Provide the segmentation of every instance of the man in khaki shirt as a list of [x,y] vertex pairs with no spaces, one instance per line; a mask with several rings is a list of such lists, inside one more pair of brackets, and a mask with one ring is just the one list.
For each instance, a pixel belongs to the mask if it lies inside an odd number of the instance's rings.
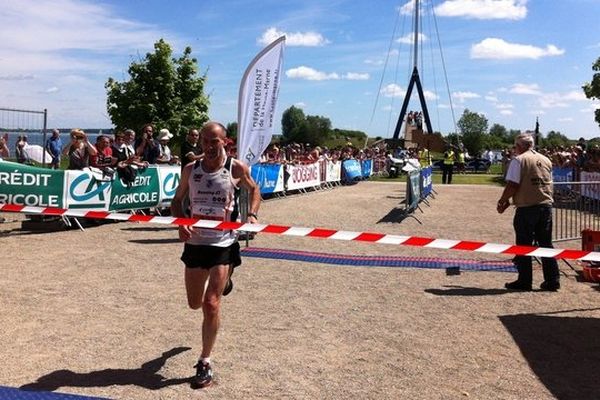
[[[515,138],[516,157],[511,160],[506,177],[507,184],[497,204],[497,211],[502,214],[510,204],[509,200],[511,197],[516,208],[513,224],[515,231],[517,245],[531,246],[535,244],[541,247],[552,248],[552,208],[553,198],[552,175],[552,163],[548,158],[533,149],[534,144],[533,137],[527,133],[522,133]],[[518,271],[518,278],[515,282],[505,283],[505,287],[510,290],[532,291],[532,260],[530,256],[516,256],[514,260]],[[540,286],[542,291],[557,291],[560,287],[558,262],[553,258],[541,257],[544,280]]]

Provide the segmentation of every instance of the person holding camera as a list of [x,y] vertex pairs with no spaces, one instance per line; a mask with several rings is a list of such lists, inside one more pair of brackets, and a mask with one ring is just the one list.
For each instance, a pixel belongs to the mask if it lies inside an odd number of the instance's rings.
[[158,143],[153,139],[154,128],[152,124],[147,124],[142,127],[142,134],[140,138],[136,140],[134,145],[136,154],[142,161],[146,161],[150,164],[156,164],[156,161],[160,154]]
[[83,130],[79,129],[73,129],[70,134],[71,140],[70,144],[63,149],[63,154],[68,156],[69,160],[68,169],[75,170],[81,170],[84,168],[89,167],[90,156],[97,156],[97,150],[88,140],[87,136]]
[[0,137],[0,160],[2,160],[4,158],[8,158],[10,155],[10,151],[7,145],[7,140],[6,136],[8,135],[3,136],[5,137]]

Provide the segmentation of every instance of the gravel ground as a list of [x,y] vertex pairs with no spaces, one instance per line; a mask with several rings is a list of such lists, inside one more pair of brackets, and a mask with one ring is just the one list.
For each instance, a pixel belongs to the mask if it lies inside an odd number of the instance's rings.
[[[2,214],[8,221],[0,225],[1,262],[0,287],[0,385],[120,399],[265,399],[345,399],[599,399],[597,375],[600,370],[600,314],[598,286],[577,281],[579,265],[561,263],[563,288],[557,293],[504,291],[503,283],[515,278],[514,274],[497,272],[464,272],[458,276],[446,276],[442,270],[352,267],[250,258],[234,274],[235,289],[223,302],[222,326],[213,357],[217,383],[208,389],[192,391],[188,382],[200,349],[201,312],[187,309],[183,281],[183,267],[179,259],[182,247],[173,228],[146,224],[112,223],[91,228],[50,233],[30,233],[19,230],[22,216]],[[399,207],[404,197],[404,183],[364,182],[354,186],[264,202],[260,212],[261,222],[289,225],[504,243],[513,242],[512,210],[498,216],[494,206],[502,188],[489,186],[436,186],[437,196],[410,217],[403,219]],[[250,242],[252,246],[360,255],[432,256],[453,259],[508,260],[507,256],[423,248],[290,237],[262,234]],[[541,270],[534,271],[534,285],[541,283]],[[579,248],[579,242],[559,244],[566,248]]]

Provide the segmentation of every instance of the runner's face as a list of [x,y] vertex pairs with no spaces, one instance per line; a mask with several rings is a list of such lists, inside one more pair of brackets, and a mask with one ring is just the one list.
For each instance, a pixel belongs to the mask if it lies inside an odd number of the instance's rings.
[[219,158],[223,151],[224,145],[224,135],[221,129],[216,127],[209,131],[203,132],[201,140],[202,149],[204,150],[204,153],[207,160],[215,160]]

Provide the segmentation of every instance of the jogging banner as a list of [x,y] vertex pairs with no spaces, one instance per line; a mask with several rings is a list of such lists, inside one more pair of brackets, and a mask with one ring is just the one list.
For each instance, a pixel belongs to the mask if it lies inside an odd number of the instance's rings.
[[7,204],[0,204],[0,211],[59,216],[66,216],[87,218],[175,225],[185,225],[208,229],[227,230],[237,230],[249,232],[277,234],[278,235],[367,242],[384,244],[413,246],[436,249],[457,250],[486,253],[569,259],[600,262],[600,252],[577,250],[547,248],[531,246],[501,244],[472,241],[443,239],[365,232],[346,231],[329,229],[286,226],[271,224],[256,224],[222,221],[131,214],[113,213],[98,211],[35,207]]

